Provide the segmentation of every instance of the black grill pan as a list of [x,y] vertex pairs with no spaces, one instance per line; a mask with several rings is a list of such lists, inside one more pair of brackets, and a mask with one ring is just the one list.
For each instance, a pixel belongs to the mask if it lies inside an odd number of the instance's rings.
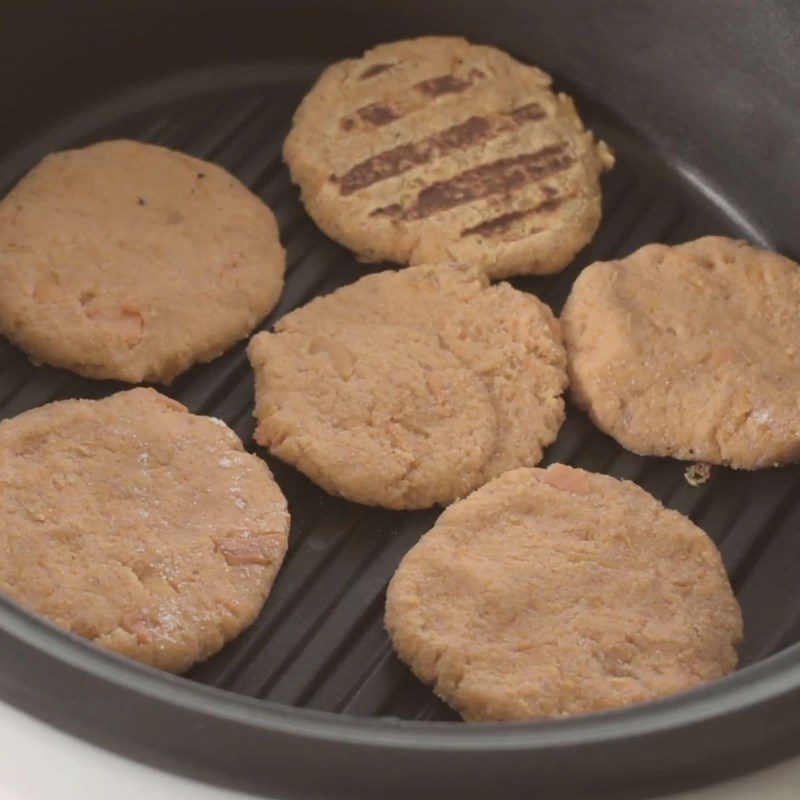
[[[731,775],[780,758],[798,748],[800,684],[800,470],[792,468],[745,473],[716,468],[708,485],[691,488],[678,461],[642,458],[623,450],[574,409],[546,458],[632,480],[703,527],[719,545],[744,612],[746,629],[739,673],[697,691],[633,709],[548,723],[466,726],[395,658],[381,623],[385,587],[401,557],[434,522],[437,510],[398,514],[336,500],[252,444],[253,381],[242,343],[211,364],[196,367],[165,390],[195,412],[221,417],[271,466],[290,503],[292,525],[289,554],[264,611],[245,634],[183,678],[169,677],[96,650],[0,600],[0,689],[6,699],[108,748],[198,777],[276,796],[342,798],[609,798],[642,797]],[[378,9],[367,3],[252,2],[136,3],[33,3],[0,13],[0,46],[9,63],[0,91],[5,129],[0,128],[0,190],[3,194],[47,151],[123,136],[173,147],[222,164],[271,205],[289,254],[285,293],[264,328],[291,309],[360,277],[366,269],[317,230],[303,210],[279,154],[294,109],[325,63],[386,39],[429,32],[462,33],[500,46],[555,73],[558,87],[572,92],[588,125],[616,149],[619,164],[604,180],[604,218],[599,234],[569,269],[558,275],[513,280],[560,310],[576,274],[594,260],[623,256],[647,242],[678,243],[710,232],[740,237],[798,256],[800,236],[785,203],[800,174],[800,158],[790,145],[800,133],[797,49],[800,13],[792,3],[725,3],[587,2],[412,3]],[[32,364],[4,339],[0,343],[0,418],[58,399],[102,396],[124,387]]]

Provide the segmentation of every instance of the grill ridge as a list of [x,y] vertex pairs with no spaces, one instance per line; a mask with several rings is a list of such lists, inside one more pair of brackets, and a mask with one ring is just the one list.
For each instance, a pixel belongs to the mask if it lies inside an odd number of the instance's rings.
[[[745,547],[737,549],[736,554],[729,563],[729,568],[731,572],[731,583],[737,591],[758,560],[760,555],[767,549],[779,530],[779,524],[794,505],[797,494],[797,478],[791,480],[771,509],[765,522],[764,529],[759,535],[745,540]],[[729,552],[727,538],[722,545],[724,551]]]

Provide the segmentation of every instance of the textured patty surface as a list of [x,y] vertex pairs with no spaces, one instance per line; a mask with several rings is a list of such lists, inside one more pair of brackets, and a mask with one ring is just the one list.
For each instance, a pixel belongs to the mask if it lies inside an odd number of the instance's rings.
[[255,195],[220,167],[168,149],[120,139],[48,156],[18,184],[0,204],[0,330],[35,359],[96,378],[113,378],[135,383],[145,380],[169,381],[194,363],[211,360],[252,330],[274,306],[283,287],[284,255],[273,214]]
[[354,250],[364,260],[417,264],[451,260],[478,264],[493,278],[525,273],[548,273],[562,269],[592,237],[600,221],[600,173],[614,164],[608,148],[585,130],[570,98],[550,91],[551,78],[539,69],[520,63],[501,51],[450,37],[427,37],[381,45],[352,60],[343,61],[327,69],[299,107],[283,153],[309,213],[327,234]]
[[399,656],[467,720],[526,720],[598,711],[650,700],[694,687],[732,671],[738,662],[735,649],[742,637],[742,618],[716,547],[706,534],[681,514],[667,509],[635,484],[557,464],[547,469],[513,469],[447,508],[432,529],[405,555],[388,588],[385,622]]
[[568,351],[572,396],[601,429],[616,438],[625,447],[640,454],[666,456],[753,469],[800,460],[800,267],[780,255],[723,237],[708,237],[677,246],[649,245],[623,260],[592,264],[577,279],[561,318]]
[[254,621],[269,592],[286,550],[289,522],[286,503],[263,460],[245,452],[238,437],[219,420],[188,414],[184,407],[150,389],[133,389],[98,401],[72,400],[48,404],[0,424],[0,589],[26,607],[61,626],[108,649],[162,669],[179,672],[213,653]]
[[280,458],[298,467],[326,490],[359,502],[393,508],[418,508],[452,501],[510,467],[537,464],[545,446],[553,441],[564,419],[565,357],[557,322],[548,308],[536,298],[504,284],[490,286],[482,270],[445,264],[375,273],[290,313],[278,322],[275,333],[260,333],[250,342],[249,355],[256,374],[256,439]]

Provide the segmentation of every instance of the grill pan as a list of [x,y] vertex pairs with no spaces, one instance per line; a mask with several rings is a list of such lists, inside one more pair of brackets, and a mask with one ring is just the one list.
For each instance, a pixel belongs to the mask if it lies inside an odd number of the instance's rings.
[[[253,381],[242,343],[211,364],[195,367],[165,390],[195,412],[221,417],[270,465],[289,502],[292,520],[289,554],[264,610],[250,630],[180,679],[97,650],[0,598],[0,692],[5,700],[104,747],[199,779],[281,797],[316,798],[608,798],[645,797],[728,777],[780,759],[800,749],[800,468],[742,473],[715,467],[709,484],[691,488],[678,461],[637,457],[598,431],[574,408],[544,463],[558,461],[632,480],[700,525],[719,545],[744,613],[746,634],[738,673],[694,691],[627,710],[541,723],[465,725],[395,658],[381,623],[385,587],[400,559],[437,518],[438,511],[394,513],[336,500],[252,444]],[[792,2],[726,2],[578,0],[570,2],[288,2],[36,2],[0,10],[0,48],[6,66],[0,78],[0,191],[4,194],[44,153],[105,138],[128,137],[174,147],[225,166],[251,187],[275,212],[288,253],[286,290],[264,329],[289,310],[386,265],[365,267],[319,232],[303,210],[279,154],[294,108],[325,64],[386,40],[428,33],[458,34],[499,46],[554,73],[557,88],[573,93],[587,125],[615,149],[619,164],[604,180],[604,219],[598,235],[571,267],[559,275],[513,279],[559,311],[577,274],[588,262],[626,255],[647,242],[676,243],[710,233],[746,238],[798,258],[800,247],[792,190],[800,178],[800,63],[800,8]],[[58,399],[103,396],[124,387],[34,365],[5,340],[0,342],[0,418]]]

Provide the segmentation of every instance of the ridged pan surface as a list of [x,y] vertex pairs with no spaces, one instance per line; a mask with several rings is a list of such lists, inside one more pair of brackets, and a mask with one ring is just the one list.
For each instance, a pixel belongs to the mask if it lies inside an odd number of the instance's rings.
[[[242,342],[212,363],[196,367],[164,390],[197,413],[215,415],[233,427],[251,450],[266,458],[288,499],[292,516],[290,549],[271,596],[254,626],[210,660],[194,668],[186,678],[235,692],[295,706],[353,715],[445,720],[458,719],[395,658],[382,624],[385,587],[401,557],[435,521],[439,511],[399,513],[364,507],[328,496],[295,470],[272,459],[252,442],[253,380]],[[127,137],[173,147],[219,164],[233,172],[274,210],[288,254],[286,290],[264,329],[286,312],[382,266],[360,266],[351,254],[325,237],[305,213],[281,159],[281,147],[295,108],[322,65],[265,64],[168,77],[92,108],[79,110],[18,152],[0,154],[0,189],[3,193],[46,152],[108,138]],[[740,662],[744,667],[800,639],[800,560],[798,468],[788,468],[750,473],[714,468],[710,482],[696,489],[686,482],[680,461],[636,457],[596,430],[585,415],[570,407],[566,423],[545,458],[635,481],[669,507],[688,515],[718,543],[744,611],[746,634]],[[603,220],[599,233],[571,267],[557,276],[513,280],[515,286],[535,293],[558,313],[578,272],[592,261],[624,256],[647,242],[676,243],[710,233],[752,238],[746,221],[727,213],[724,198],[711,201],[695,183],[587,98],[575,97],[585,121],[615,149],[619,163],[603,182]],[[5,340],[0,340],[0,417],[8,417],[50,401],[74,397],[96,398],[125,387],[121,384],[83,379],[64,371],[33,364]]]

